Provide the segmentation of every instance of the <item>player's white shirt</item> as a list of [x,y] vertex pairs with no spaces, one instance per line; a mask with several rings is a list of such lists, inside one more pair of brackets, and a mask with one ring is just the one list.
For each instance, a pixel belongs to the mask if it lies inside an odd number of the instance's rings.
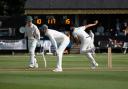
[[89,37],[89,34],[85,32],[86,27],[84,26],[80,26],[82,27],[74,28],[73,35],[74,37],[78,37],[76,36],[80,37],[81,40],[84,40],[84,38]]
[[49,38],[52,42],[52,43],[55,47],[57,50],[57,43],[61,43],[62,42],[66,39],[69,39],[64,33],[56,31],[56,30],[51,29],[47,29],[47,32],[44,34],[49,37]]
[[40,38],[40,33],[38,27],[36,25],[32,24],[31,27],[30,27],[26,25],[25,28],[26,29],[25,32],[25,36],[27,36],[29,40],[30,39],[35,39],[39,40]]

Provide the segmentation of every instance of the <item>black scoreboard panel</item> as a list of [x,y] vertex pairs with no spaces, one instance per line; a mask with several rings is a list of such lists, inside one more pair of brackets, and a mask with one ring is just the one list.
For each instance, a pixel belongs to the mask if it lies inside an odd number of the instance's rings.
[[34,20],[35,24],[39,25],[44,24],[52,25],[57,24],[59,24],[70,25],[73,20],[73,16],[72,15],[68,16],[70,15],[34,15],[33,18],[34,16]]
[[67,30],[71,30],[69,29],[72,24],[73,24],[75,20],[75,16],[73,15],[31,15],[33,18],[34,19],[33,22],[35,24],[39,27],[40,27],[44,24],[46,24],[50,27],[48,28],[54,29],[58,29],[56,30],[63,28]]
[[[37,14],[39,15],[31,15],[33,18],[34,19],[33,22],[39,27],[44,24],[47,24],[48,25],[50,29],[54,29],[58,30],[61,29],[70,30],[70,26],[72,25],[77,26],[75,25],[80,26],[85,25],[85,23],[87,24],[92,23],[96,20],[100,20],[98,21],[103,24],[106,29],[111,28],[109,27],[114,27],[116,22],[116,19],[120,19],[121,23],[122,22],[126,20],[128,20],[128,15],[126,14],[109,14],[111,15],[107,14],[80,14],[76,15],[72,14],[64,15],[65,14],[59,15],[54,14],[50,15],[52,14],[43,15]],[[74,22],[77,21],[77,23]]]

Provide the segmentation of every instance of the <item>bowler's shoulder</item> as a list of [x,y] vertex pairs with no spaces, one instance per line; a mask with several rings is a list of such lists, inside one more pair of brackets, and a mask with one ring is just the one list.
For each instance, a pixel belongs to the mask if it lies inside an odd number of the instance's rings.
[[57,31],[53,29],[48,29],[48,32],[53,33],[55,33]]
[[78,27],[78,29],[85,29],[87,27],[85,26],[82,26]]
[[53,33],[51,29],[47,29],[46,33],[44,34],[47,35],[51,35]]

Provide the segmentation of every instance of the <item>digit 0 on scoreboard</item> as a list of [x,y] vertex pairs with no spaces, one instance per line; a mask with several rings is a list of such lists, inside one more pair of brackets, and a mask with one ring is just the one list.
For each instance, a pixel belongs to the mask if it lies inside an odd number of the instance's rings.
[[42,19],[38,19],[40,18],[36,19],[36,24],[40,24],[38,25],[42,24]]

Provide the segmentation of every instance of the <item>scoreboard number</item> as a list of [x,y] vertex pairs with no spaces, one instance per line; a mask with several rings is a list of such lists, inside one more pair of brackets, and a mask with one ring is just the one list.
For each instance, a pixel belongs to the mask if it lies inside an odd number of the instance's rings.
[[71,19],[67,19],[64,21],[66,22],[64,23],[69,25],[71,23],[70,20]]
[[42,19],[37,19],[36,22],[38,24],[42,24]]
[[[53,17],[49,17],[49,16],[45,18],[36,18],[35,21],[36,24],[39,25],[46,23],[50,25],[54,25],[58,23],[60,23],[56,21],[60,21]],[[62,17],[63,23],[63,24],[68,25],[72,24],[71,23],[71,19],[67,18],[65,18],[63,19]]]
[[56,19],[54,18],[50,19],[52,18],[48,19],[48,24],[56,24]]

